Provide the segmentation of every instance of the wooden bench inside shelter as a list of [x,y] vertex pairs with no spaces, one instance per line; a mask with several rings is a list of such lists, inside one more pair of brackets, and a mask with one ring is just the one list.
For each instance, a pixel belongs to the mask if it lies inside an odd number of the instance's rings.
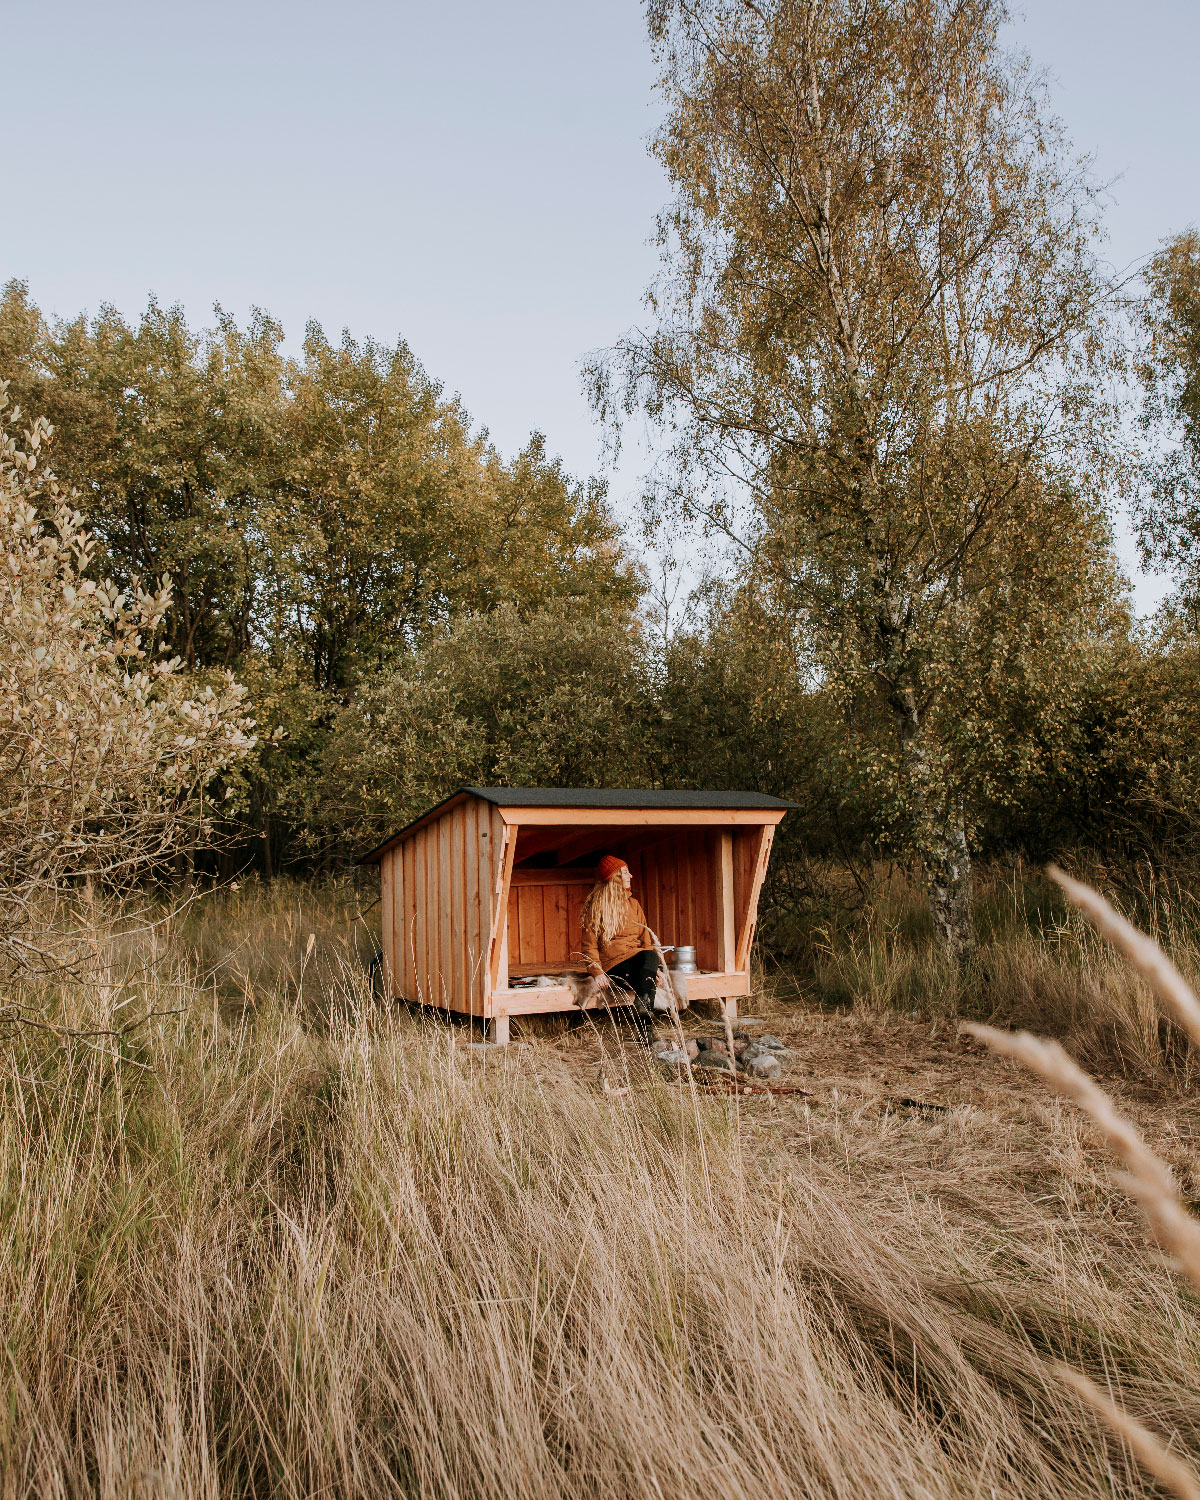
[[[759,897],[776,825],[793,804],[761,794],[736,791],[645,791],[633,789],[490,788],[465,786],[364,856],[363,863],[378,864],[381,878],[383,970],[389,995],[486,1020],[492,1039],[507,1042],[510,1016],[574,1009],[579,1002],[570,983],[517,987],[515,978],[586,973],[580,949],[580,912],[602,853],[626,859],[649,924],[664,945],[693,944],[699,973],[679,977],[687,1002],[718,1001],[732,1017],[749,989],[749,965]],[[592,996],[583,1003],[602,1006],[605,998]]]

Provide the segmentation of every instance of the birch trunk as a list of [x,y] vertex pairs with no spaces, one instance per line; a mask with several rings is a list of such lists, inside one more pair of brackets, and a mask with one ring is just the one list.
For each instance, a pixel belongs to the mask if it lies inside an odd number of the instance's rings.
[[957,963],[967,958],[975,945],[971,905],[972,871],[961,798],[945,786],[920,720],[910,703],[897,715],[903,768],[912,814],[913,845],[920,860],[936,938],[941,948]]

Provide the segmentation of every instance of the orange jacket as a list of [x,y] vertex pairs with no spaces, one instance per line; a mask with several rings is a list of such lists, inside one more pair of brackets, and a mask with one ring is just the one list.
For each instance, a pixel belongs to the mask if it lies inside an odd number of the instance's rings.
[[592,976],[607,971],[639,951],[652,947],[644,911],[637,900],[630,897],[627,918],[621,929],[606,943],[600,943],[595,930],[585,926],[582,930],[582,952]]

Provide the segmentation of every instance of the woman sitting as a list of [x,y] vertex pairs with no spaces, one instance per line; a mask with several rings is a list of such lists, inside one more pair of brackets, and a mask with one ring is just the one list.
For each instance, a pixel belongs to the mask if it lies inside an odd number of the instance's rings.
[[643,909],[631,895],[632,875],[625,861],[613,855],[605,855],[598,861],[599,880],[586,898],[581,913],[583,955],[598,992],[612,991],[612,1003],[633,1003],[635,1028],[641,1041],[649,1041],[653,1034],[653,1011],[659,964]]

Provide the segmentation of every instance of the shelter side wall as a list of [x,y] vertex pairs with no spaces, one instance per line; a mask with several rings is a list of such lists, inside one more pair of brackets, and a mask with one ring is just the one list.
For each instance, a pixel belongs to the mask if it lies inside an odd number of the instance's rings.
[[413,981],[411,961],[407,943],[408,931],[405,914],[411,891],[405,868],[404,848],[402,844],[386,852],[380,861],[381,895],[381,938],[384,990],[391,997],[411,994]]
[[442,817],[420,827],[381,858],[382,948],[388,993],[418,1002],[484,1016],[491,986],[489,966],[506,830],[496,810],[475,798],[448,808]]
[[442,818],[417,829],[411,839],[415,903],[410,940],[413,954],[413,985],[407,998],[429,1005],[452,1006],[453,969],[448,960],[449,923],[442,910],[443,894],[448,882],[448,857],[443,861],[443,842],[448,835]]

